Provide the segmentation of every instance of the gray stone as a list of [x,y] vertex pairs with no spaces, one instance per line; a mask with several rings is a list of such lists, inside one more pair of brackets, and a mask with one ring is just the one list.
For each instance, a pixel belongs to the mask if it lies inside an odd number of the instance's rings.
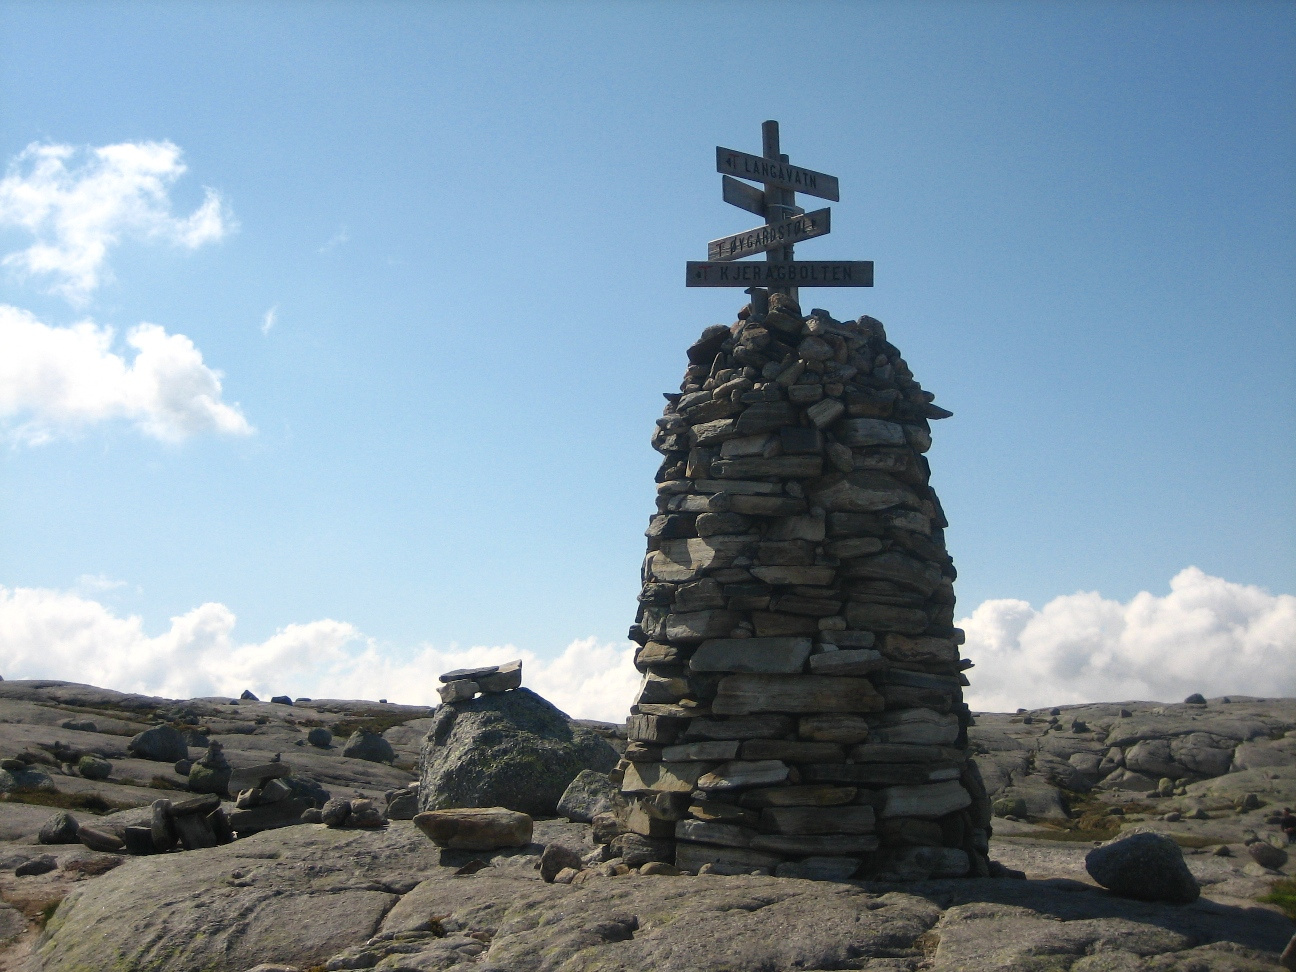
[[293,702],[291,697],[284,695],[272,696],[271,703],[292,706]]
[[747,761],[737,760],[725,763],[697,779],[697,789],[705,791],[721,791],[782,783],[788,779],[789,767],[779,760],[759,760]]
[[290,764],[282,761],[275,761],[234,769],[231,773],[229,784],[229,792],[240,792],[247,789],[263,787],[270,780],[291,776],[292,770]]
[[222,796],[226,795],[229,788],[232,772],[229,766],[219,767],[209,767],[200,761],[193,764],[188,775],[187,786],[190,792],[199,793],[210,793]]
[[78,839],[80,843],[92,850],[108,853],[114,853],[122,851],[125,846],[124,841],[114,833],[104,827],[82,824],[78,830]]
[[740,740],[710,740],[685,743],[666,747],[662,750],[661,759],[666,762],[699,761],[721,762],[735,759],[739,756]]
[[590,823],[596,815],[613,809],[616,802],[617,787],[612,784],[606,773],[586,769],[580,771],[564,791],[557,804],[557,812],[572,822]]
[[798,721],[798,736],[803,739],[847,744],[864,742],[870,738],[871,728],[867,720],[861,716],[842,713],[804,715]]
[[41,844],[53,845],[78,843],[78,823],[71,815],[65,812],[58,812],[49,817],[40,828],[38,835],[38,839]]
[[112,765],[110,761],[86,754],[77,761],[77,771],[84,778],[92,780],[105,780],[112,774]]
[[477,682],[459,678],[439,687],[438,692],[443,704],[449,704],[472,699],[479,693],[480,688]]
[[389,820],[410,820],[418,811],[418,800],[417,785],[394,791],[388,796],[385,813]]
[[247,701],[259,701],[259,698],[249,690],[244,689],[240,696],[240,700]]
[[306,740],[308,744],[317,748],[326,749],[330,748],[332,741],[332,734],[330,730],[324,727],[315,727],[310,729],[307,735]]
[[1282,868],[1287,863],[1288,853],[1264,841],[1258,841],[1247,845],[1247,851],[1251,858],[1262,867],[1274,870]]
[[906,785],[887,787],[882,792],[885,802],[882,814],[883,818],[900,817],[914,817],[926,819],[934,819],[969,806],[972,801],[970,795],[956,779],[932,784]]
[[1163,901],[1184,904],[1196,901],[1200,894],[1199,885],[1184,862],[1182,852],[1176,843],[1164,835],[1147,832],[1135,832],[1118,838],[1088,852],[1085,859],[1085,868],[1097,883],[1121,896],[1150,901]]
[[808,658],[811,674],[849,676],[866,675],[885,668],[887,663],[879,651],[871,649],[849,649],[843,650],[822,652]]
[[513,690],[521,686],[522,680],[522,660],[516,660],[501,664],[496,672],[475,679],[482,692],[495,693]]
[[566,845],[554,841],[545,846],[540,858],[539,867],[541,879],[547,883],[553,883],[558,873],[565,869],[580,871],[583,867],[582,857],[579,852]]
[[965,851],[955,848],[924,846],[902,848],[893,852],[879,873],[874,876],[876,880],[917,881],[939,878],[962,877],[968,874],[970,867],[970,859]]
[[343,748],[342,755],[349,758],[360,759],[371,762],[390,763],[395,760],[395,753],[390,743],[379,734],[358,728],[350,737]]
[[343,799],[329,799],[321,809],[321,823],[331,827],[339,827],[344,826],[351,813],[350,801]]
[[812,643],[809,638],[747,638],[743,639],[724,639],[704,641],[689,660],[690,670],[704,672],[800,673],[811,653]]
[[577,724],[529,689],[519,688],[510,692],[489,695],[437,710],[421,754],[420,805],[423,810],[478,806],[501,806],[539,816],[553,816],[564,791],[583,768],[608,773],[618,761],[617,751],[597,733]]
[[128,751],[137,758],[173,763],[188,757],[188,746],[180,732],[168,725],[159,725],[135,735],[127,746]]
[[786,715],[774,714],[758,714],[723,718],[695,718],[688,722],[685,738],[691,740],[736,740],[758,738],[779,738],[787,735],[795,725],[794,720]]
[[511,847],[523,847],[530,843],[533,830],[533,821],[529,815],[499,807],[423,811],[414,817],[413,822],[426,836],[439,846],[459,850],[489,850]]
[[674,846],[671,841],[656,839],[633,833],[623,833],[614,838],[609,845],[610,851],[629,867],[637,867],[650,862],[670,863],[674,855]]
[[23,770],[8,770],[0,769],[0,793],[26,793],[45,792],[50,793],[57,792],[57,788],[50,776],[43,772],[29,767]]
[[58,867],[58,861],[53,855],[45,854],[25,861],[18,865],[14,871],[15,876],[21,877],[28,876],[35,876],[47,873],[54,870]]
[[790,675],[786,676],[737,674],[726,676],[720,681],[716,698],[712,704],[712,711],[718,714],[743,715],[759,712],[805,713],[882,711],[886,702],[866,678],[832,677],[809,675]]

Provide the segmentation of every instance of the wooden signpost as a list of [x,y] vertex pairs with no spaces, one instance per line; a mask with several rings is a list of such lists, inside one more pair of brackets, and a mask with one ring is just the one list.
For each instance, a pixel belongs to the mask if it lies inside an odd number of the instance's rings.
[[[744,287],[753,295],[753,308],[765,306],[770,292],[784,292],[796,299],[799,287],[873,287],[873,263],[869,261],[796,261],[793,256],[793,244],[830,233],[830,210],[826,208],[809,213],[794,204],[796,191],[837,202],[839,198],[838,178],[790,163],[788,156],[780,153],[778,122],[769,120],[762,124],[763,152],[758,156],[721,147],[716,148],[717,169],[722,175],[722,199],[727,203],[765,218],[764,226],[709,242],[707,261],[688,261],[686,271],[686,287]],[[765,261],[741,261],[764,251]],[[761,190],[747,182],[761,183]]]

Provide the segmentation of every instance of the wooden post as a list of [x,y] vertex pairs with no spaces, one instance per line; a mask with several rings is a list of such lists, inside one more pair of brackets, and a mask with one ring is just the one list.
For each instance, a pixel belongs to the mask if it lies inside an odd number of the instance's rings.
[[[764,186],[765,208],[765,220],[767,225],[777,222],[791,215],[789,207],[795,205],[795,193],[791,190],[785,189],[766,182]],[[789,156],[780,153],[779,123],[775,120],[767,120],[762,125],[762,157],[789,163]],[[791,262],[794,258],[792,244],[766,252],[766,262]],[[777,289],[788,294],[799,303],[798,287],[782,287]]]

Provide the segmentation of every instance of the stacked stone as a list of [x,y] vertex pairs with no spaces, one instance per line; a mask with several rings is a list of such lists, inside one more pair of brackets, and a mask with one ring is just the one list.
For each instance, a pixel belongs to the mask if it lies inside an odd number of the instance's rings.
[[955,569],[944,545],[945,517],[929,481],[930,420],[949,417],[917,383],[878,321],[868,317],[843,324],[817,308],[806,318],[791,298],[775,294],[760,320],[744,309],[737,324],[708,328],[688,351],[689,363],[679,394],[672,394],[651,442],[662,455],[656,514],[651,518],[638,617],[630,632],[643,680],[628,726],[629,745],[617,772],[627,805],[618,822],[622,833],[684,869],[816,877],[918,877],[986,874],[990,813],[983,786],[968,758],[966,728],[972,721],[961,695],[970,663],[958,657],[964,634],[953,626]]

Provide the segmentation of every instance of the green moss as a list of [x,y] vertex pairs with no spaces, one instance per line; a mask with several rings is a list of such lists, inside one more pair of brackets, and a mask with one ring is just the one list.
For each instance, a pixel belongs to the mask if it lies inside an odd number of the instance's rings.
[[1271,891],[1256,900],[1265,903],[1276,904],[1288,918],[1296,922],[1296,879],[1286,878],[1271,883]]

